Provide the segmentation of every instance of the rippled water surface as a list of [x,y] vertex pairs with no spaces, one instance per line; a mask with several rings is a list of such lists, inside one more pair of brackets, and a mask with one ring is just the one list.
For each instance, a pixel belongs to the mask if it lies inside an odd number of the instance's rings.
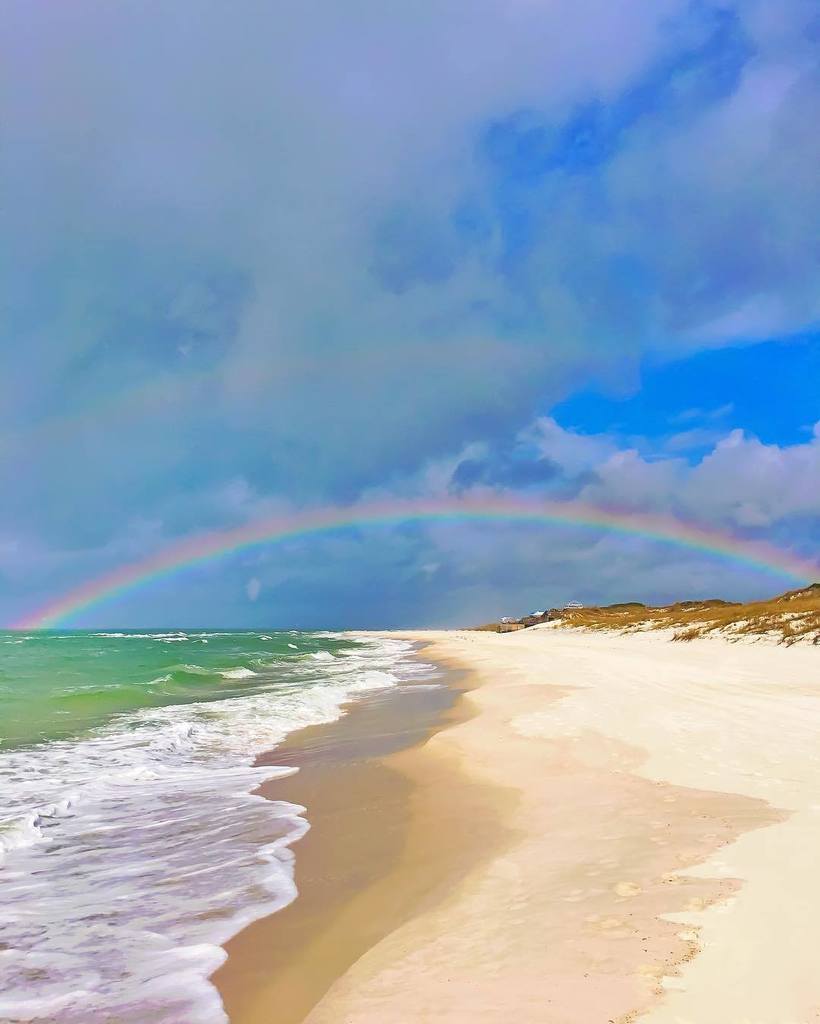
[[224,1022],[225,1015],[208,977],[224,958],[220,945],[245,924],[288,903],[295,895],[290,844],[308,828],[302,808],[254,796],[257,785],[287,769],[254,766],[255,757],[298,727],[332,721],[356,695],[432,676],[432,670],[412,658],[411,644],[395,640],[356,640],[342,635],[306,633],[168,632],[158,633],[82,633],[0,634],[0,1021],[48,1020],[60,1024]]

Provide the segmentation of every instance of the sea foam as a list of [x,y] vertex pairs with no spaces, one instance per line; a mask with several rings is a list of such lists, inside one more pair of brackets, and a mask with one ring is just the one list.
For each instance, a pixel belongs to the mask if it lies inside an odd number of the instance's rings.
[[[309,676],[292,675],[266,692],[218,701],[144,709],[121,716],[84,739],[54,741],[0,753],[0,862],[5,861],[0,889],[3,917],[0,927],[0,1020],[11,1022],[50,1020],[56,1024],[102,1024],[116,1019],[121,1024],[225,1024],[227,1018],[209,977],[226,957],[221,944],[247,924],[286,905],[296,896],[291,845],[309,828],[303,808],[283,801],[269,801],[254,793],[261,782],[289,773],[290,768],[254,766],[255,754],[272,748],[294,729],[337,719],[344,703],[359,693],[391,686],[421,671],[406,642],[370,640],[332,659],[315,659]],[[289,659],[290,673],[307,671],[307,662]]]

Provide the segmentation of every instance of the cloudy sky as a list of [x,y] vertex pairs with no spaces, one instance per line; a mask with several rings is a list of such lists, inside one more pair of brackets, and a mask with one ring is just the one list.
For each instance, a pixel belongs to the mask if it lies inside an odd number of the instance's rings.
[[[0,307],[0,618],[9,621],[79,583],[203,530],[226,528],[275,512],[401,497],[488,492],[567,499],[665,514],[811,556],[820,548],[820,190],[817,186],[820,20],[812,0],[458,0],[330,3],[116,0],[12,0],[4,4],[0,67]],[[393,528],[359,529],[247,551],[178,574],[101,605],[74,623],[329,626],[464,622],[561,601],[763,595],[787,588],[788,580],[669,545],[568,528],[410,523]]]

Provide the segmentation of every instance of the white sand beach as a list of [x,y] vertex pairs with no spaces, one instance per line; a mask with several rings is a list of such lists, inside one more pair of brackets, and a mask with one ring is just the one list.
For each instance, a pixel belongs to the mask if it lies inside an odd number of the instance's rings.
[[[503,794],[497,812],[508,839],[453,880],[446,894],[380,939],[340,977],[306,1017],[311,1024],[457,1024],[516,1021],[525,1024],[801,1024],[820,1019],[820,979],[815,964],[820,935],[820,871],[820,647],[711,639],[681,643],[656,632],[632,636],[545,628],[505,635],[477,632],[408,633],[426,644],[425,656],[471,670],[478,685],[464,697],[474,715],[436,733],[421,747],[398,756],[396,764],[408,777],[433,772],[440,787],[464,775]],[[436,836],[427,843],[431,863],[437,855]]]

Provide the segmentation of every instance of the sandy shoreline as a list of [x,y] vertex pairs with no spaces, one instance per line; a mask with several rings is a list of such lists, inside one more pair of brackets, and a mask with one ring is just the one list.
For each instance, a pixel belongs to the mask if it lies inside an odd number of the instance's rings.
[[[353,881],[347,911],[380,921],[370,938],[358,931],[359,947],[303,1003],[309,1024],[389,1024],[516,1020],[533,1024],[621,1024],[638,1019],[655,1024],[797,1024],[820,1019],[820,984],[812,981],[820,926],[813,909],[818,887],[815,864],[820,828],[820,650],[708,639],[676,645],[657,635],[621,636],[533,629],[511,635],[448,632],[403,635],[430,643],[424,654],[471,671],[478,685],[462,699],[471,713],[401,753],[381,760],[404,786],[399,845],[360,885]],[[240,1024],[281,1018],[232,1011],[231,1020]],[[344,936],[325,920],[323,936]]]
[[282,911],[258,921],[227,943],[228,961],[214,977],[232,1024],[298,1024],[334,982],[365,952],[427,904],[435,902],[469,865],[487,854],[505,838],[497,823],[502,802],[491,788],[471,780],[450,763],[445,786],[438,759],[420,755],[421,746],[436,729],[451,727],[465,718],[467,709],[458,699],[469,684],[465,673],[443,667],[437,670],[438,689],[410,684],[354,700],[341,720],[297,731],[262,760],[299,767],[297,774],[269,782],[260,790],[272,800],[286,800],[306,806],[311,829],[294,848],[298,898]]

